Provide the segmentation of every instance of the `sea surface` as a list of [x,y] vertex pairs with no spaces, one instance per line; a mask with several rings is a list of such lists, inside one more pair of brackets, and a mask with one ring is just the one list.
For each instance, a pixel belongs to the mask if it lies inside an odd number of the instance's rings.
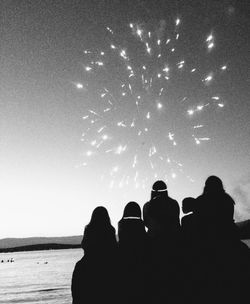
[[[9,303],[23,303],[36,304],[40,303],[51,304],[69,304],[72,302],[71,293],[71,282],[72,274],[75,264],[83,255],[83,249],[67,249],[65,250],[50,250],[7,253],[0,253],[0,303],[8,304]],[[12,258],[13,262],[9,262]]]

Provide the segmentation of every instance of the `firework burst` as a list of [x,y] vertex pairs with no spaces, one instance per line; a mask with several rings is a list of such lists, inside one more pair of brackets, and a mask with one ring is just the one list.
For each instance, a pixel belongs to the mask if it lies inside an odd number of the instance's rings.
[[209,57],[216,49],[214,34],[206,34],[198,43],[200,47],[199,52],[193,52],[189,42],[182,32],[182,21],[178,17],[169,27],[164,19],[149,30],[147,26],[134,23],[128,24],[123,30],[123,35],[117,34],[115,30],[110,27],[106,27],[103,47],[95,50],[87,49],[83,51],[84,85],[78,82],[75,87],[80,90],[87,87],[93,101],[82,117],[84,122],[84,131],[81,139],[84,144],[84,158],[83,165],[98,165],[98,170],[102,176],[110,181],[110,187],[117,186],[122,187],[132,182],[137,187],[145,187],[148,181],[158,178],[167,179],[171,178],[175,179],[179,173],[185,174],[181,161],[176,160],[177,149],[182,149],[183,139],[197,146],[210,140],[202,118],[216,109],[223,108],[224,104],[221,94],[213,91],[213,84],[219,76],[227,70],[227,66],[223,62],[218,66],[212,69],[199,63],[209,61]]

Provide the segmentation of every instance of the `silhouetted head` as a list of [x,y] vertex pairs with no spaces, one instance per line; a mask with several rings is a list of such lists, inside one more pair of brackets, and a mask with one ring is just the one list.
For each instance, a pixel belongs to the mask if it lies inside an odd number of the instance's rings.
[[104,206],[99,206],[94,209],[92,213],[91,219],[88,225],[86,225],[81,245],[85,252],[93,256],[101,254],[100,248],[102,251],[104,247],[107,252],[111,247],[113,248],[116,243],[115,238],[115,230],[112,226],[110,222],[110,218],[107,210]]
[[204,193],[216,193],[225,192],[222,181],[219,177],[215,176],[209,176],[205,182]]
[[152,187],[151,194],[151,199],[155,198],[153,197],[161,196],[168,193],[167,190],[167,186],[165,182],[161,180],[159,180],[155,182]]
[[184,214],[191,212],[194,212],[195,206],[195,204],[196,200],[192,197],[186,197],[188,198],[184,198],[182,202],[182,210]]
[[110,218],[108,212],[106,208],[102,206],[98,206],[93,210],[91,218],[89,225],[110,225]]
[[137,217],[141,218],[141,209],[138,203],[132,201],[130,202],[125,206],[123,214],[123,218],[126,217]]

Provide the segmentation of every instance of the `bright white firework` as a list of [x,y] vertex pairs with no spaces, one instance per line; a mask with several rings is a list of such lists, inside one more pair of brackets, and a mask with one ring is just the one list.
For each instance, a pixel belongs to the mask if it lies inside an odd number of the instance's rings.
[[83,84],[79,83],[76,83],[76,88],[79,89],[83,89],[84,88]]
[[[108,26],[100,48],[95,50],[85,50],[83,59],[85,70],[84,78],[91,96],[91,106],[83,116],[84,126],[84,135],[82,139],[85,151],[85,163],[96,162],[105,162],[109,167],[110,185],[111,189],[116,185],[120,188],[131,183],[144,187],[151,178],[177,179],[180,174],[184,174],[183,165],[175,159],[176,149],[182,149],[182,140],[189,136],[191,144],[200,145],[211,139],[206,132],[206,125],[202,122],[208,108],[224,107],[223,98],[218,91],[213,92],[212,85],[220,75],[219,71],[224,71],[228,68],[222,62],[217,69],[212,70],[209,64],[205,67],[199,66],[199,62],[204,62],[207,56],[213,56],[204,51],[193,52],[193,58],[184,56],[185,45],[179,45],[189,41],[186,37],[182,42],[181,27],[184,23],[178,17],[173,24],[163,28],[159,25],[149,29],[146,25],[131,23],[125,27],[122,36],[118,35],[115,30]],[[206,40],[207,50],[212,50],[215,46],[214,34],[210,34]],[[200,45],[204,43],[201,38]]]

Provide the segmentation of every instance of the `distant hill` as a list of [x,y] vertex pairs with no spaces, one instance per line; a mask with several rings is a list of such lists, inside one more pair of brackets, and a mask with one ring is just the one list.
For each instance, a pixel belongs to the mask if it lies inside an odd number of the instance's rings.
[[68,249],[79,248],[82,246],[79,244],[75,245],[57,244],[56,244],[51,243],[47,244],[31,245],[15,247],[10,248],[0,249],[0,253],[8,252],[12,252],[29,251],[36,251],[45,250],[49,250],[54,249],[52,250],[61,249]]
[[82,235],[78,235],[80,236],[57,237],[39,237],[19,238],[8,238],[0,239],[0,249],[11,248],[25,246],[37,245],[44,244],[53,244],[74,245],[80,245],[82,240]]

